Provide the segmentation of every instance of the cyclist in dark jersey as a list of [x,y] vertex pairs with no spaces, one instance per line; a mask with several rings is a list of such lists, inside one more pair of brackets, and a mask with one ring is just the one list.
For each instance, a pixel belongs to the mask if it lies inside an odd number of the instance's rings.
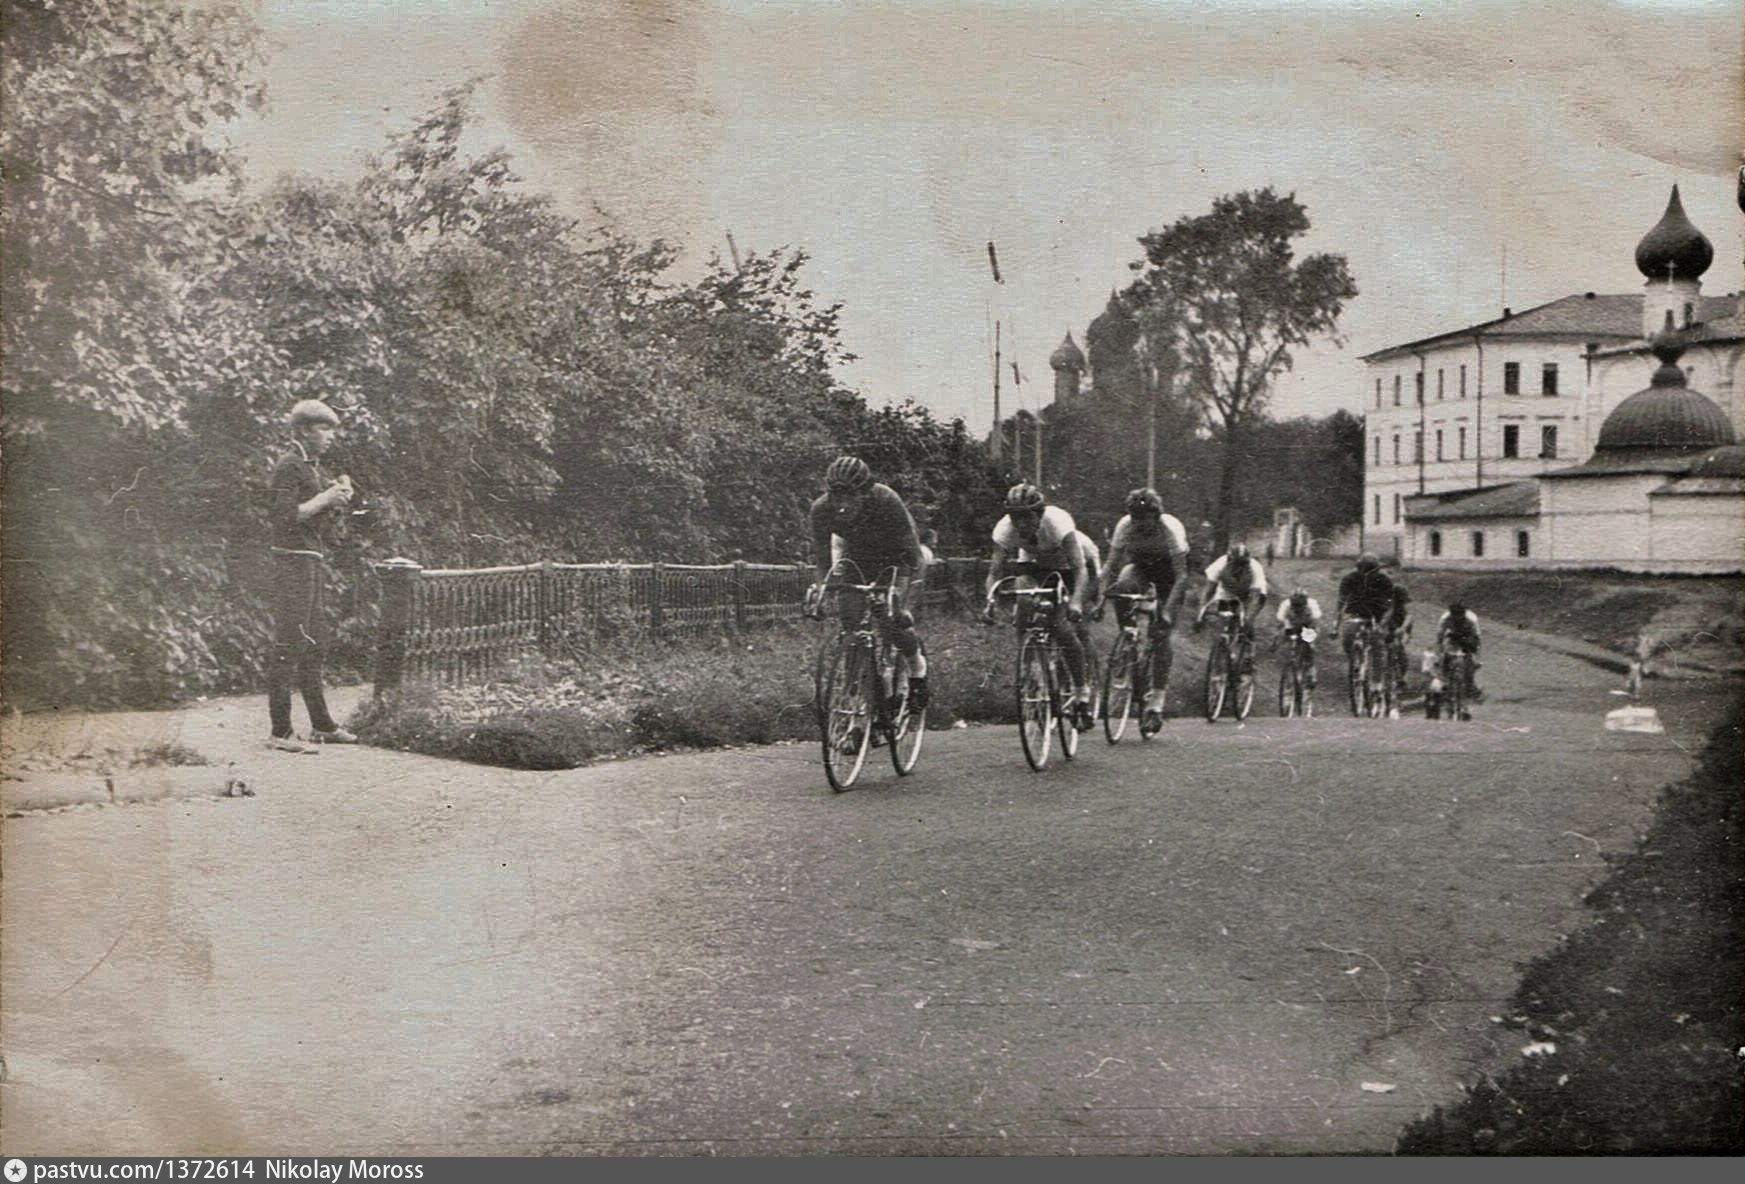
[[[859,458],[841,455],[828,466],[825,476],[826,490],[810,507],[811,551],[817,580],[808,595],[808,604],[815,604],[834,563],[843,558],[858,565],[866,581],[875,580],[892,567],[898,569],[895,592],[888,615],[880,623],[887,640],[911,661],[910,709],[923,711],[928,704],[927,659],[906,603],[910,589],[925,577],[926,560],[915,524],[902,498],[887,485],[875,482],[870,468]],[[839,596],[838,612],[845,625],[857,620],[863,607],[855,596]]]
[[1355,569],[1343,577],[1339,586],[1335,617],[1339,624],[1341,645],[1349,661],[1352,655],[1359,622],[1367,622],[1385,628],[1390,620],[1394,605],[1394,584],[1382,570],[1377,556],[1366,552],[1358,559]]

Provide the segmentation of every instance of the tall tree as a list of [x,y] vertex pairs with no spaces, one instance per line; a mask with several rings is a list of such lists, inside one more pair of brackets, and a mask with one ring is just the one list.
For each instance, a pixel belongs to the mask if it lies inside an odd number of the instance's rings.
[[1297,261],[1293,244],[1310,229],[1307,213],[1294,194],[1280,195],[1269,187],[1219,197],[1209,214],[1184,217],[1139,239],[1146,257],[1130,266],[1140,274],[1127,291],[1144,332],[1158,341],[1172,341],[1187,392],[1201,404],[1221,431],[1223,450],[1216,509],[1219,545],[1228,540],[1235,497],[1250,430],[1264,416],[1275,377],[1292,367],[1293,351],[1323,336],[1335,336],[1338,316],[1358,291],[1342,255],[1312,254]]

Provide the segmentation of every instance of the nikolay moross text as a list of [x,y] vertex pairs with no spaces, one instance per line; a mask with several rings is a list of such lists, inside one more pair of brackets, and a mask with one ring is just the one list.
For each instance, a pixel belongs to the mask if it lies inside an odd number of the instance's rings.
[[354,1159],[343,1162],[315,1161],[299,1161],[288,1159],[267,1159],[265,1179],[333,1181],[369,1179],[373,1180],[418,1179],[423,1178],[423,1164],[380,1163],[362,1159]]

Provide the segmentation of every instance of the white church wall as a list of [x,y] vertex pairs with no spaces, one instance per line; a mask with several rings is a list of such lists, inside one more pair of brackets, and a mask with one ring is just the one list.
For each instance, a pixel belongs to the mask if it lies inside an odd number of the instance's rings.
[[1718,573],[1745,571],[1745,493],[1735,494],[1665,494],[1648,497],[1650,533],[1654,560],[1653,569],[1659,571]]

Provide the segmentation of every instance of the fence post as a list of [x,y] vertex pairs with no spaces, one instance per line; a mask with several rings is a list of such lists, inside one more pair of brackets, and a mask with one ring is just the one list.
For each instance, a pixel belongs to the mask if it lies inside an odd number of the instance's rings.
[[664,624],[663,606],[665,587],[664,564],[658,560],[651,564],[650,597],[650,631],[653,636],[660,637]]
[[422,566],[409,558],[393,558],[374,565],[382,581],[382,607],[376,646],[373,696],[379,697],[384,690],[397,687],[403,678],[411,624],[414,585],[423,571]]
[[552,632],[550,619],[554,602],[553,589],[553,563],[549,559],[540,563],[536,594],[536,643],[542,656],[550,655]]
[[743,634],[747,625],[746,615],[747,611],[746,564],[744,560],[735,560],[733,564],[733,598],[734,626],[736,631]]

